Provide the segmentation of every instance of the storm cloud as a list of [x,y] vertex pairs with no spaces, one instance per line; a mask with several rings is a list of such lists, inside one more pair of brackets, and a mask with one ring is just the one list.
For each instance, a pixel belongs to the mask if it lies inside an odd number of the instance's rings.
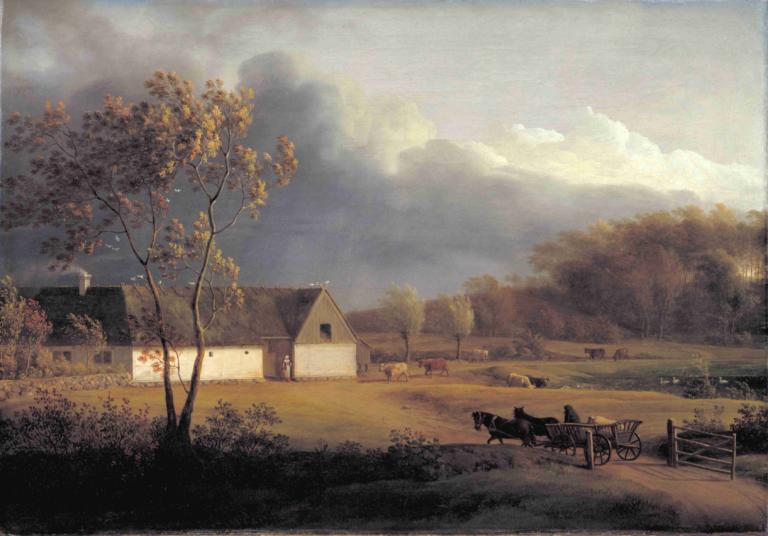
[[[424,296],[456,291],[468,277],[487,272],[501,276],[510,272],[527,273],[531,245],[554,238],[559,232],[588,225],[598,219],[621,219],[639,213],[693,204],[705,206],[722,200],[743,209],[760,207],[763,187],[759,170],[744,164],[718,164],[691,150],[667,149],[594,107],[570,109],[566,128],[501,121],[476,139],[452,139],[440,136],[440,129],[414,100],[395,94],[369,94],[356,79],[321,69],[305,55],[256,49],[245,55],[240,44],[240,60],[228,70],[229,82],[256,88],[255,119],[247,143],[262,150],[271,150],[277,135],[287,134],[296,144],[300,171],[292,185],[273,194],[260,222],[244,222],[228,234],[221,245],[241,263],[243,284],[299,285],[328,280],[333,291],[347,307],[369,306],[391,282],[414,284]],[[205,75],[216,71],[212,56],[223,46],[219,32],[202,32],[191,53],[182,54],[169,43],[185,33],[185,17],[178,17],[158,44],[142,41],[140,26],[131,35],[98,10],[86,12],[88,52],[71,32],[72,11],[62,10],[59,23],[38,12],[51,3],[31,3],[24,16],[44,20],[48,54],[36,58],[24,45],[34,24],[12,26],[14,33],[4,35],[3,109],[33,110],[46,98],[65,98],[75,112],[95,106],[105,93],[122,94],[134,100],[142,97],[141,81],[156,68],[169,68],[200,84]],[[54,277],[43,270],[46,262],[37,252],[40,231],[21,230],[5,235],[2,245],[4,268],[23,283],[65,282],[69,276]],[[136,272],[116,243],[81,262],[100,284],[128,282]],[[19,67],[25,60],[52,66],[43,73]],[[281,11],[258,8],[278,25],[286,24]],[[3,155],[4,174],[13,173],[20,163]],[[159,8],[156,17],[171,17],[171,12]],[[129,56],[122,49],[129,41],[134,48]],[[308,19],[299,24],[310,29],[315,22]],[[198,5],[192,12],[212,14]]]

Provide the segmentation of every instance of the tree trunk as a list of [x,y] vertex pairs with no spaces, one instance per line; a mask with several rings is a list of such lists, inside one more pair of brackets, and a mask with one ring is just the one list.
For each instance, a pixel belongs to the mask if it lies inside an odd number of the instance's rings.
[[32,354],[32,349],[28,347],[26,357],[26,364],[24,373],[24,377],[28,375],[31,364]]
[[659,340],[663,339],[664,335],[664,323],[665,325],[664,319],[665,315],[662,311],[659,315],[658,320],[658,338]]
[[405,348],[405,362],[409,362],[410,356],[409,336],[408,333],[403,333],[402,336],[404,340]]
[[[164,317],[161,306],[159,290],[154,280],[151,270],[145,264],[145,271],[147,282],[152,294],[154,302],[156,318],[160,329],[159,332],[162,349],[163,367],[163,382],[166,411],[166,431],[169,438],[176,429],[177,425],[177,420],[171,380],[171,373],[169,341],[167,339],[165,330]],[[179,362],[176,366],[180,366]]]
[[203,363],[206,349],[205,342],[205,332],[201,318],[200,305],[200,297],[203,284],[207,273],[216,230],[213,209],[214,200],[208,206],[208,219],[210,235],[206,243],[200,270],[195,285],[190,305],[192,310],[194,332],[196,348],[196,355],[190,380],[190,386],[185,403],[179,418],[178,429],[178,437],[182,444],[191,445],[191,439],[190,435],[192,415],[199,387]]
[[178,436],[181,443],[187,445],[191,444],[191,439],[190,435],[192,414],[199,388],[203,362],[205,355],[206,348],[205,343],[205,337],[200,316],[199,297],[199,290],[193,294],[192,308],[193,312],[195,342],[197,350],[190,381],[189,391],[183,408],[179,417],[178,428]]
[[456,359],[457,361],[460,360],[461,352],[461,337],[457,335],[456,337],[457,343],[457,348]]

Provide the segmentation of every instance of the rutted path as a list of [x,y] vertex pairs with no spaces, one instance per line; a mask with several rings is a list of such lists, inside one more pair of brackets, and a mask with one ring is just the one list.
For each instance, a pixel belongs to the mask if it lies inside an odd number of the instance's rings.
[[740,525],[766,528],[766,510],[768,503],[768,488],[753,480],[737,478],[732,482],[727,475],[689,467],[674,468],[667,466],[664,460],[646,456],[642,456],[633,462],[611,460],[607,465],[597,468],[596,471],[634,482],[650,490],[667,494],[680,511],[682,525],[701,527],[706,525],[735,527]]

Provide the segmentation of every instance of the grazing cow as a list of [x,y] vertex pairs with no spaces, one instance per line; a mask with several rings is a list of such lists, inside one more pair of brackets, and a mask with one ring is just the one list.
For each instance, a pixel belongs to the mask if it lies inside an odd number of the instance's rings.
[[613,361],[617,361],[621,359],[629,359],[629,352],[628,348],[619,348],[614,352],[613,357]]
[[589,356],[589,359],[604,359],[606,354],[604,348],[585,348],[584,350],[585,354]]
[[432,376],[433,372],[437,371],[441,374],[449,375],[448,365],[447,361],[443,358],[433,358],[429,359],[423,359],[418,362],[418,366],[425,368],[425,376]]
[[409,376],[408,367],[407,363],[401,362],[392,362],[388,363],[379,363],[379,371],[384,372],[387,378],[387,382],[391,384],[393,377],[397,382],[403,377],[405,377],[405,381],[408,382]]
[[530,379],[526,376],[514,373],[510,373],[507,379],[507,386],[512,387],[535,388],[531,383]]
[[[546,424],[558,424],[559,422],[556,418],[552,417],[539,418],[528,414],[524,411],[524,407],[514,407],[514,417],[517,419],[525,420],[529,422],[531,426],[534,435],[543,436],[547,435]],[[534,445],[535,443],[535,437],[534,439]]]
[[497,439],[503,445],[503,438],[521,438],[523,447],[533,447],[535,443],[530,423],[526,420],[518,419],[506,419],[491,413],[476,411],[472,413],[475,430],[479,431],[483,425],[488,431],[490,436],[486,443],[490,444],[493,439]]
[[564,405],[564,423],[581,423],[581,420],[579,416],[571,405]]
[[541,377],[529,376],[529,379],[532,384],[537,388],[547,387],[549,385],[550,379],[547,377]]

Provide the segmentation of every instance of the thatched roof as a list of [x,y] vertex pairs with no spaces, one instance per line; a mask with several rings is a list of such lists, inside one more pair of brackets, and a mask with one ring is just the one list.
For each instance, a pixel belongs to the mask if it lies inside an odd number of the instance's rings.
[[61,344],[66,345],[71,343],[66,337],[65,332],[68,314],[72,313],[80,315],[86,314],[92,318],[100,321],[104,330],[108,343],[115,346],[131,344],[131,336],[127,318],[126,302],[121,286],[91,287],[84,296],[80,296],[78,287],[47,287],[37,288],[27,287],[18,289],[22,296],[36,300],[44,310],[54,328],[47,344]]
[[[318,288],[295,289],[287,288],[266,288],[244,287],[244,306],[218,312],[213,323],[206,332],[206,342],[210,345],[241,345],[259,343],[262,338],[280,337],[293,338],[301,328],[313,304],[323,290]],[[67,344],[62,335],[68,313],[86,314],[102,322],[110,345],[141,344],[139,336],[130,332],[130,316],[140,318],[155,310],[149,288],[142,286],[123,285],[115,287],[90,287],[85,296],[79,296],[77,287],[58,287],[38,289],[24,289],[23,294],[40,302],[54,325],[54,336],[52,343]],[[166,323],[171,329],[177,344],[193,344],[194,340],[189,304],[191,288],[169,289],[162,290],[162,304]],[[221,291],[217,290],[218,300],[221,304]],[[208,309],[204,307],[203,312],[205,317]],[[206,306],[210,301],[202,300]]]

